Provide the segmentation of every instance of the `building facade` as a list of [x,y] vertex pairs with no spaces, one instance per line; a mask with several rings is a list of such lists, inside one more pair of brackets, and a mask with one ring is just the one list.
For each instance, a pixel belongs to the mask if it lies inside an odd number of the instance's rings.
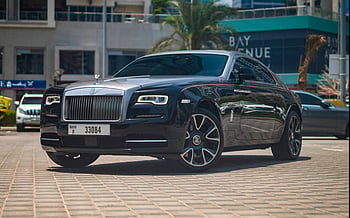
[[308,89],[315,90],[322,73],[328,72],[329,60],[331,54],[337,54],[338,50],[338,35],[337,22],[330,20],[323,19],[311,16],[293,16],[291,17],[272,17],[255,20],[240,20],[224,21],[225,25],[233,25],[237,30],[237,36],[229,36],[229,42],[231,46],[242,52],[258,58],[280,77],[290,88],[297,88],[298,78],[298,68],[300,63],[304,60],[305,52],[306,37],[311,34],[324,36],[327,41],[325,45],[321,47],[315,57],[310,64],[308,71]]
[[[95,74],[102,74],[103,56],[103,45],[102,0],[0,0],[0,94],[17,100],[25,93],[39,93],[56,83],[60,83],[93,79]],[[318,56],[312,63],[309,70],[310,88],[314,88],[318,77],[328,64],[328,55],[337,53],[338,47],[337,35],[338,31],[337,15],[334,11],[334,1],[315,1],[305,0],[287,1],[238,1],[234,0],[233,3],[239,3],[244,10],[239,11],[238,15],[233,19],[223,21],[221,25],[231,25],[236,29],[237,35],[227,36],[229,44],[232,48],[249,54],[261,60],[282,78],[291,88],[295,87],[297,80],[297,69],[300,62],[300,57],[305,53],[305,39],[307,34],[321,34],[327,37],[327,45],[322,48]],[[114,72],[136,58],[143,55],[155,42],[171,33],[170,27],[161,25],[161,21],[166,15],[151,15],[151,0],[107,0],[107,73],[106,77],[112,76]],[[320,10],[321,4],[327,4],[327,10]],[[268,8],[261,8],[256,5],[264,5]],[[246,9],[252,6],[261,9]],[[283,2],[289,4],[279,7]],[[268,2],[273,5],[266,6]]]
[[[40,93],[56,82],[67,82],[93,79],[95,73],[101,74],[102,64],[102,38],[103,33],[102,14],[102,0],[31,0],[31,8],[27,8],[27,0],[0,0],[0,95],[4,95],[17,100],[25,93]],[[170,33],[171,29],[160,24],[161,16],[153,16],[149,14],[150,0],[128,0],[126,2],[107,0],[107,38],[108,68],[106,77],[112,76],[114,72],[132,60],[143,55],[156,41]],[[57,71],[64,74],[58,77]]]

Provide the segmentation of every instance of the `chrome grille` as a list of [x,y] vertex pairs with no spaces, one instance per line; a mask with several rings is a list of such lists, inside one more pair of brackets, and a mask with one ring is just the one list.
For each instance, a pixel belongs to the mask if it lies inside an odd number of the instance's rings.
[[39,116],[40,114],[40,109],[29,109],[25,111],[25,114],[28,115],[35,116]]
[[64,115],[65,120],[119,120],[120,114],[121,103],[122,97],[120,96],[66,96],[65,101],[65,111]]

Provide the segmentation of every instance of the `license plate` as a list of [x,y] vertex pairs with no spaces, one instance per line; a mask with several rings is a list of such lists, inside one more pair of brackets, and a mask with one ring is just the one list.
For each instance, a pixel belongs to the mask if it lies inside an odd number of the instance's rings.
[[108,124],[69,124],[68,127],[68,134],[71,135],[110,135],[110,125]]

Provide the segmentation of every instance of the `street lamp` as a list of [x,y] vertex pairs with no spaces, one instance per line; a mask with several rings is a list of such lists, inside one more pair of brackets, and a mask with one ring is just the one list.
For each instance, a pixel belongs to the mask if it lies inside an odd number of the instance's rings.
[[106,4],[107,6],[106,0],[103,0],[103,29],[102,52],[102,79],[106,79],[105,78],[107,75],[107,40],[107,14],[106,16],[107,11],[106,8],[107,8]]

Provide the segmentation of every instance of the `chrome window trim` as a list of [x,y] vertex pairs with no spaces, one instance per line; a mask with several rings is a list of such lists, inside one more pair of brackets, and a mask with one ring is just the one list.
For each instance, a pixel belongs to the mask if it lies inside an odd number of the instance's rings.
[[126,143],[164,143],[169,141],[165,139],[163,140],[126,140]]

